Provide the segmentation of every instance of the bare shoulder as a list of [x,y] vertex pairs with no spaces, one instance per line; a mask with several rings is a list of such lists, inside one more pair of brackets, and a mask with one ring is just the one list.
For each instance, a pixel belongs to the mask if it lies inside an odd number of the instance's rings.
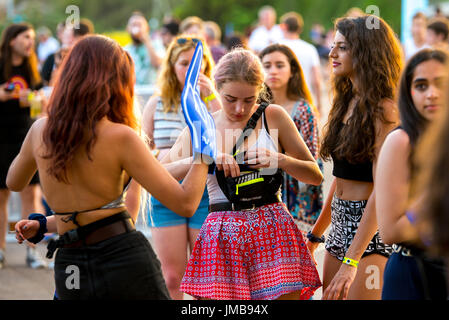
[[405,131],[401,129],[397,129],[388,134],[385,140],[382,149],[386,151],[390,152],[397,156],[408,156],[410,149],[410,140],[408,135]]
[[279,105],[275,104],[270,104],[266,109],[266,111],[265,112],[270,115],[272,114],[274,115],[287,114],[287,113],[283,107]]
[[275,104],[271,104],[266,108],[265,113],[268,126],[270,129],[275,128],[284,131],[283,129],[286,129],[292,126],[294,126],[289,114],[287,112],[282,106]]
[[286,120],[284,119],[289,119],[290,117],[286,110],[281,106],[276,104],[271,104],[266,108],[265,112],[268,121],[276,123],[283,123],[281,122]]
[[114,145],[121,145],[134,139],[141,139],[138,135],[135,130],[128,126],[120,123],[109,122],[103,128],[102,132],[105,138],[111,142],[111,146]]
[[157,104],[160,98],[158,95],[152,95],[144,107],[143,114],[144,119],[150,115],[154,114]]
[[35,130],[35,132],[42,131],[45,127],[47,123],[48,119],[48,117],[42,117],[33,122],[33,123],[30,130]]
[[152,95],[147,102],[145,106],[145,109],[147,109],[147,107],[154,108],[155,108],[155,107],[160,99],[160,96],[158,95]]
[[35,121],[34,122],[29,130],[28,135],[32,137],[34,137],[41,136],[46,126],[48,119],[47,117],[44,117],[40,118]]

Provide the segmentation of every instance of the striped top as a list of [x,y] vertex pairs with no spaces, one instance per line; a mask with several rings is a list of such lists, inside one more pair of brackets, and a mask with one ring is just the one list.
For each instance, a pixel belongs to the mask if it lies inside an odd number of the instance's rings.
[[163,107],[162,101],[159,97],[156,108],[154,116],[154,125],[153,138],[156,148],[159,149],[171,148],[175,143],[177,139],[183,130],[187,126],[181,106],[179,107],[177,113],[173,112],[164,112]]

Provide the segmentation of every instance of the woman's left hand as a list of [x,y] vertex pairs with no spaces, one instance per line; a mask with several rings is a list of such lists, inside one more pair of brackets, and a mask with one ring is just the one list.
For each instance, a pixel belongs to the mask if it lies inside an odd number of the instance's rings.
[[244,159],[246,164],[248,164],[251,168],[255,169],[264,168],[279,168],[283,157],[283,154],[267,149],[263,148],[259,148],[255,150],[251,150],[247,152]]
[[201,94],[205,97],[207,97],[214,93],[214,87],[212,81],[208,77],[201,73],[199,75],[198,83],[200,90]]
[[349,289],[353,282],[355,278],[357,272],[357,268],[344,264],[342,264],[340,268],[334,277],[329,285],[323,293],[322,300],[336,300],[340,299],[346,300],[348,296]]

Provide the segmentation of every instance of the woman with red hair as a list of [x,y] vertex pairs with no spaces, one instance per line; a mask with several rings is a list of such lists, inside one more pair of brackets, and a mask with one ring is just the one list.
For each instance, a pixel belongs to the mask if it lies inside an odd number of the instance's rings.
[[[19,155],[11,165],[7,178],[7,186],[17,192],[25,187],[35,172],[39,171],[44,194],[55,215],[47,218],[38,214],[16,223],[16,237],[20,244],[25,238],[32,242],[39,242],[45,232],[59,232],[60,239],[49,244],[48,258],[58,248],[55,263],[56,291],[60,299],[169,299],[157,257],[143,234],[134,229],[137,213],[128,213],[124,201],[127,186],[132,178],[166,206],[181,215],[192,216],[198,205],[204,190],[208,166],[200,163],[193,164],[182,184],[178,183],[153,156],[139,134],[139,126],[133,112],[133,98],[134,68],[130,57],[114,40],[101,36],[88,36],[77,43],[65,58],[50,101],[48,118],[43,118],[35,122],[28,133]],[[69,277],[76,274],[80,277],[73,284],[79,290],[72,290],[66,286]]]

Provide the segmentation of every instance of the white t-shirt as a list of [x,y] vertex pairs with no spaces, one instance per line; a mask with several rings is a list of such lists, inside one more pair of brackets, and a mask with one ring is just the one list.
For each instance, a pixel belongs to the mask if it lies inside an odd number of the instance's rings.
[[275,25],[269,30],[264,26],[260,26],[255,29],[251,34],[249,38],[248,44],[249,48],[257,52],[261,51],[270,44],[277,43],[283,38],[283,33],[279,25]]
[[283,39],[278,43],[288,46],[295,54],[300,64],[303,71],[308,88],[312,91],[312,82],[313,76],[312,67],[320,67],[320,60],[318,52],[316,48],[312,45],[301,39]]
[[39,61],[44,62],[49,55],[53,54],[59,50],[60,46],[58,41],[53,37],[49,37],[45,42],[40,42],[37,49],[38,57]]
[[430,48],[430,46],[425,43],[423,46],[419,47],[416,46],[413,39],[412,38],[407,40],[406,40],[404,44],[405,57],[407,61],[416,53],[420,50],[427,48]]

